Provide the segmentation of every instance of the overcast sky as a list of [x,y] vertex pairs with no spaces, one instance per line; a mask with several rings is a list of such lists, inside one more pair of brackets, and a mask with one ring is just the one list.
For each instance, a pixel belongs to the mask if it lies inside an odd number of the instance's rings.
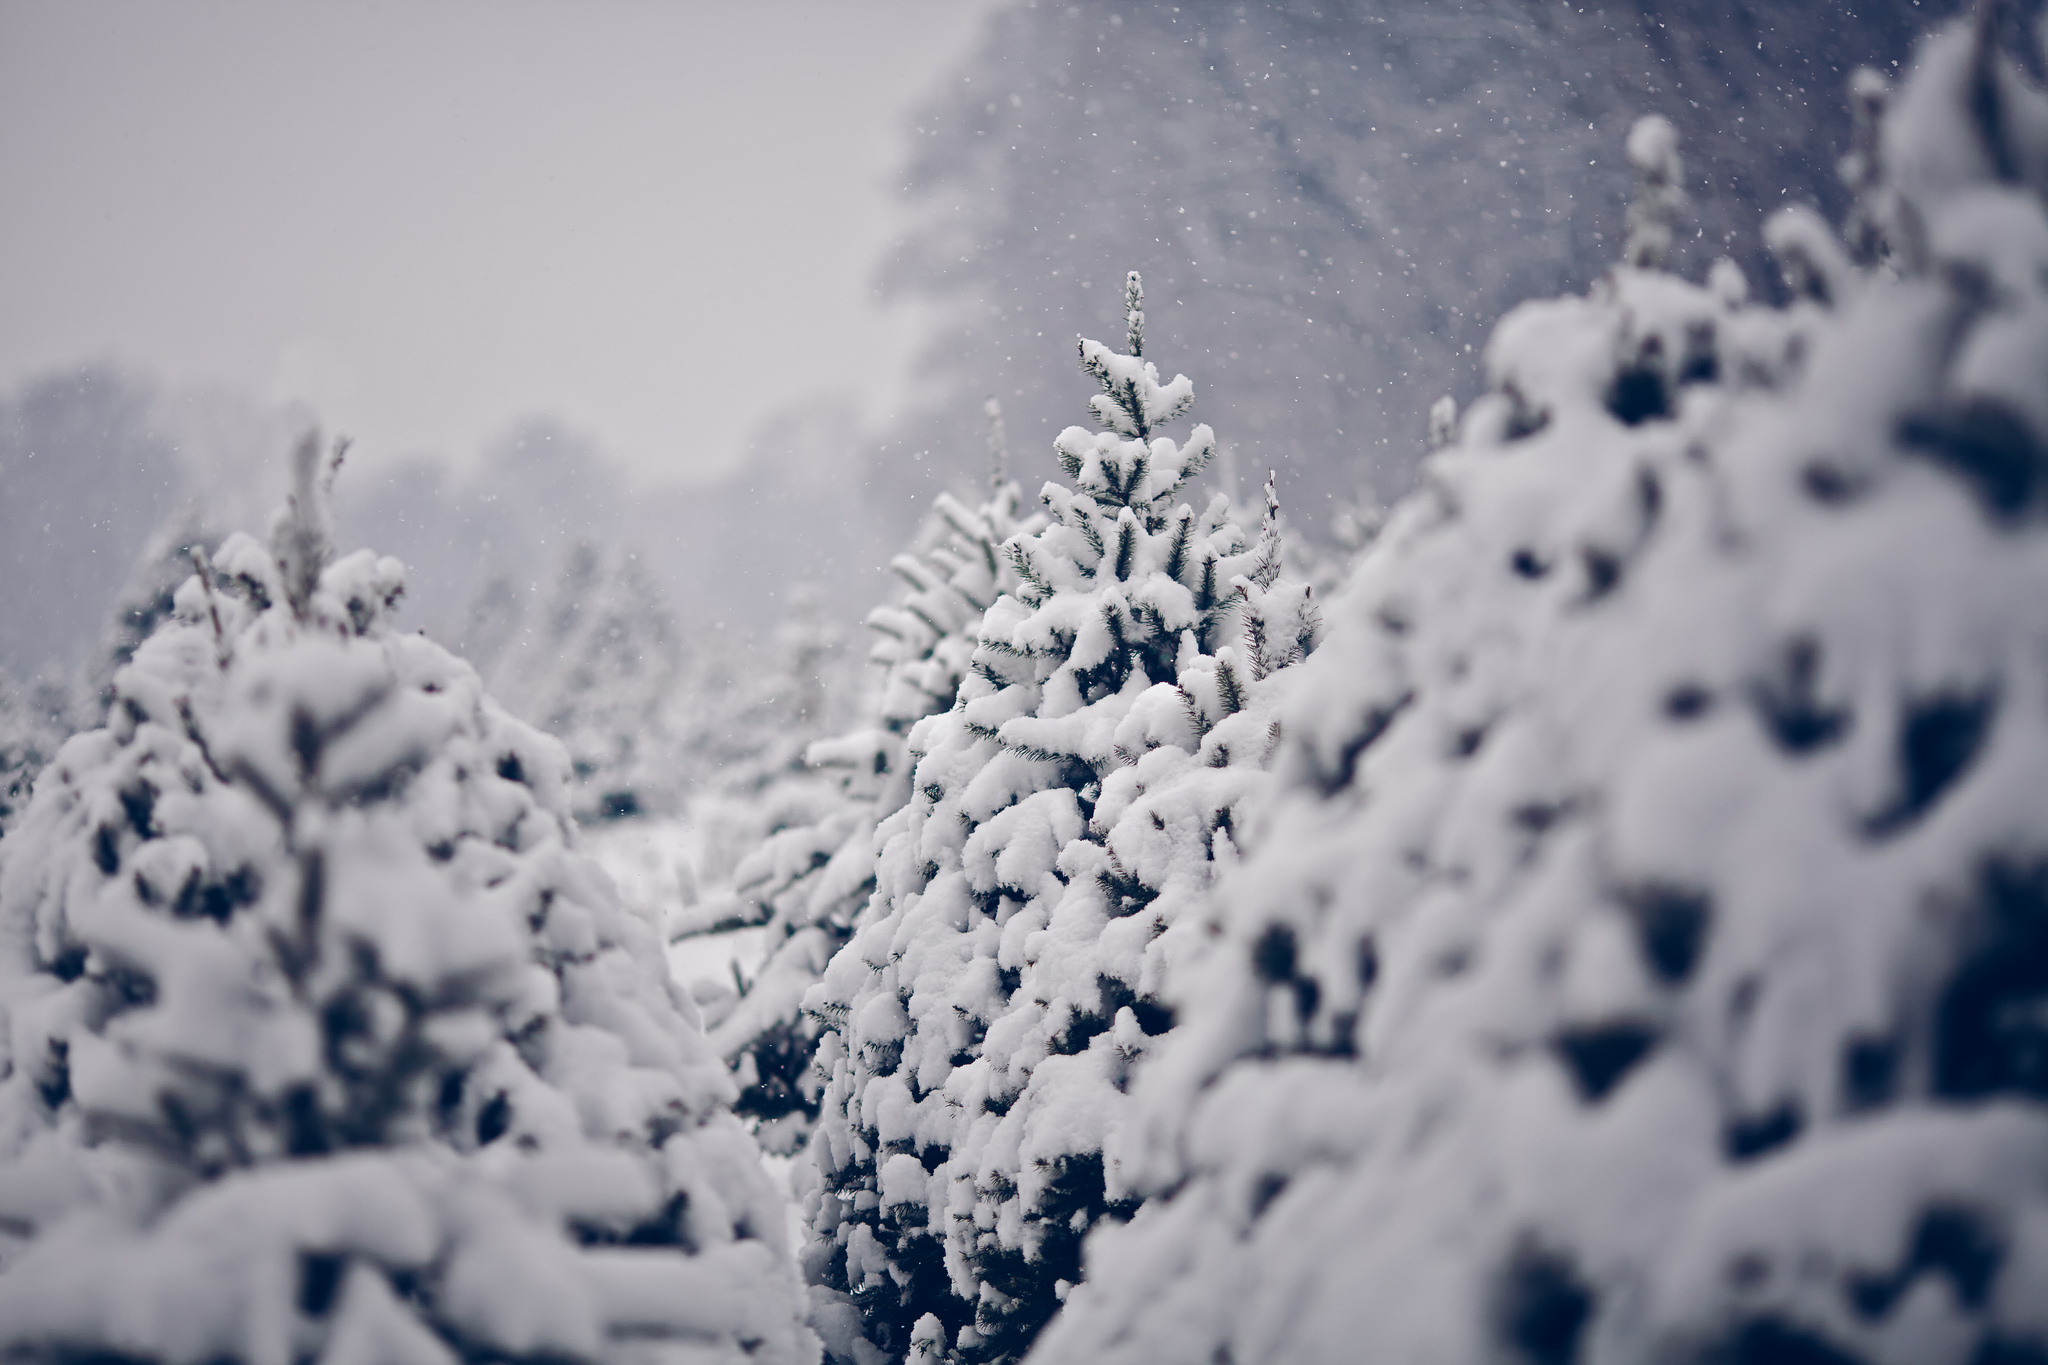
[[356,438],[363,461],[430,451],[465,459],[523,414],[557,414],[647,479],[681,482],[718,473],[737,458],[748,430],[790,398],[847,389],[876,417],[902,387],[914,325],[875,306],[872,271],[897,221],[890,178],[904,153],[907,111],[969,46],[990,0],[757,0],[753,3],[491,0],[251,0],[0,0],[0,386],[83,361],[113,359],[175,386],[224,384],[264,400],[302,399]]

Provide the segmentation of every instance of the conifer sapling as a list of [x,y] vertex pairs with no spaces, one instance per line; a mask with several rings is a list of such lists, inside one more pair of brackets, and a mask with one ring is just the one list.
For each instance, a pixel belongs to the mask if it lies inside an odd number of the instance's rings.
[[45,771],[0,872],[0,1353],[31,1359],[410,1365],[472,1359],[652,1360],[687,1350],[800,1364],[815,1359],[776,1200],[729,1105],[732,1086],[686,998],[666,980],[659,938],[576,848],[562,747],[499,709],[465,663],[389,619],[404,587],[401,565],[366,551],[335,558],[327,493],[339,460],[306,438],[268,547],[237,533],[176,592],[176,608],[115,675],[106,726],[69,740]]
[[1070,426],[1054,442],[1063,480],[1043,486],[1047,523],[1003,545],[1015,582],[984,614],[956,704],[911,729],[911,800],[878,830],[876,889],[854,932],[804,1006],[830,1026],[817,1056],[828,1083],[811,1151],[825,1187],[811,1199],[807,1272],[845,1300],[818,1319],[834,1355],[865,1359],[864,1352],[974,1362],[1016,1360],[1079,1277],[1079,1240],[1091,1224],[1135,1207],[1104,1142],[1121,1121],[1128,1073],[1171,1022],[1162,985],[1215,868],[1234,858],[1234,811],[1264,779],[1281,670],[1316,643],[1311,594],[1281,576],[1276,502],[1255,545],[1218,494],[1200,514],[1180,496],[1216,449],[1210,428],[1198,424],[1182,444],[1160,432],[1193,404],[1193,384],[1183,375],[1165,383],[1145,353],[1143,290],[1135,272],[1125,284],[1125,351],[1082,340],[1080,362],[1101,390],[1089,403],[1101,432]]

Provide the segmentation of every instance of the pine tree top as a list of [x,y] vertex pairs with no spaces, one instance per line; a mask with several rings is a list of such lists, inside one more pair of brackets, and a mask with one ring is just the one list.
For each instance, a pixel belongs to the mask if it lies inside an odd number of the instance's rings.
[[1153,434],[1156,429],[1185,415],[1194,405],[1193,382],[1181,374],[1162,384],[1156,364],[1142,358],[1143,337],[1142,290],[1137,271],[1129,274],[1127,290],[1127,354],[1085,338],[1078,343],[1082,367],[1104,390],[1089,400],[1089,408],[1106,432],[1092,435],[1081,427],[1068,427],[1054,442],[1060,467],[1074,483],[1074,491],[1104,508],[1137,510],[1149,531],[1159,529],[1173,500],[1215,454],[1214,434],[1206,424],[1194,426],[1184,446]]

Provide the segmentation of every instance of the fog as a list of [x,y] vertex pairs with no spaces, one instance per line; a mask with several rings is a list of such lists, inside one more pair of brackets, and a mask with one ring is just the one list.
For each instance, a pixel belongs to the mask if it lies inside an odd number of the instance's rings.
[[[762,6],[492,3],[277,5],[205,0],[163,5],[0,3],[0,183],[7,185],[7,251],[0,254],[0,551],[20,588],[0,610],[0,665],[20,676],[80,657],[152,527],[187,498],[202,501],[210,527],[258,529],[283,488],[279,453],[296,429],[315,420],[353,440],[344,502],[414,565],[414,615],[452,631],[478,572],[477,506],[535,501],[512,518],[583,535],[642,486],[671,514],[674,489],[744,473],[760,427],[794,405],[826,400],[869,427],[889,421],[906,385],[917,311],[877,303],[874,267],[901,224],[895,194],[908,106],[960,55],[988,6],[956,0]],[[583,497],[565,502],[487,467],[537,416],[574,433]]]
[[899,391],[914,319],[886,317],[875,301],[872,270],[895,225],[891,183],[906,105],[958,56],[987,6],[943,0],[745,5],[623,3],[268,4],[205,0],[150,6],[10,0],[0,8],[0,183],[7,185],[9,249],[0,258],[0,385],[11,387],[59,366],[107,358],[172,386],[223,385],[263,403],[300,399],[353,436],[361,463],[424,452],[470,460],[517,416],[544,411],[580,427],[638,478],[675,484],[705,479],[737,464],[748,428],[795,390],[845,390],[880,418]]
[[9,252],[0,257],[0,557],[18,590],[0,601],[0,665],[18,677],[79,666],[154,527],[193,515],[210,533],[261,528],[282,490],[281,451],[311,422],[354,440],[339,495],[343,535],[411,565],[408,621],[455,643],[486,580],[539,585],[578,540],[638,553],[696,650],[742,650],[771,630],[796,587],[816,583],[824,612],[850,627],[887,591],[883,566],[944,487],[971,487],[983,470],[982,400],[1003,397],[1017,476],[1035,490],[1059,427],[1085,419],[1073,338],[1118,331],[1122,271],[1144,270],[1157,359],[1187,373],[1238,469],[1279,469],[1282,501],[1303,536],[1405,490],[1423,449],[1423,415],[1438,394],[1476,394],[1490,328],[1518,300],[1584,287],[1614,259],[1629,186],[1619,143],[1637,114],[1662,111],[1679,126],[1691,202],[1676,265],[1695,278],[1727,254],[1765,295],[1780,287],[1756,229],[1794,187],[1832,216],[1844,205],[1832,172],[1850,130],[1841,89],[1856,63],[1890,66],[1946,4],[1900,1],[1841,14],[1624,3],[1573,7],[1504,0],[1442,8],[881,3],[860,5],[249,5],[207,0],[144,8],[0,1],[0,172],[9,188]]

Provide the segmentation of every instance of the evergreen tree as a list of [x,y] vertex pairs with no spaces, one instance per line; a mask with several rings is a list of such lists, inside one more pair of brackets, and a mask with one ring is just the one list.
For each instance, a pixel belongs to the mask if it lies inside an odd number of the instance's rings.
[[808,746],[808,765],[835,774],[839,797],[821,818],[774,833],[741,863],[734,876],[730,919],[768,928],[765,958],[739,999],[711,1028],[712,1041],[736,1066],[742,1093],[737,1109],[762,1121],[765,1145],[787,1151],[801,1141],[817,1114],[822,1082],[812,1065],[820,1022],[799,1009],[804,995],[846,940],[875,887],[875,829],[911,799],[908,733],[920,719],[951,709],[977,643],[982,615],[1019,580],[1002,547],[1015,535],[1042,529],[1043,514],[1024,515],[1021,489],[1007,477],[1000,409],[990,400],[991,487],[978,507],[941,493],[920,550],[898,555],[891,565],[908,587],[899,602],[872,611],[867,621],[878,637],[869,658],[884,670],[877,712],[866,727]]
[[472,607],[464,641],[475,643],[479,668],[504,706],[560,739],[569,750],[575,782],[573,810],[585,823],[672,809],[680,803],[680,744],[669,723],[671,700],[683,677],[682,645],[671,612],[633,553],[578,539],[565,549],[542,596],[501,575],[487,582]]
[[1048,522],[1003,544],[1017,583],[983,614],[954,706],[911,727],[911,800],[877,829],[876,890],[853,935],[803,1005],[830,1024],[817,1056],[829,1079],[811,1149],[824,1188],[811,1198],[807,1272],[830,1293],[817,1321],[835,1355],[1014,1360],[1077,1278],[1080,1237],[1093,1222],[1130,1207],[1119,1173],[1103,1161],[1104,1136],[1119,1123],[1125,1072],[1170,1020],[1159,999],[1177,928],[1218,863],[1231,859],[1233,811],[1259,780],[1273,741],[1274,674],[1316,643],[1311,595],[1280,577],[1277,524],[1249,544],[1220,494],[1199,515],[1180,495],[1215,450],[1211,430],[1197,425],[1183,445],[1159,432],[1194,400],[1185,375],[1164,384],[1143,351],[1142,292],[1135,272],[1127,280],[1127,351],[1082,341],[1082,365],[1103,390],[1089,405],[1105,433],[1067,427],[1054,445],[1066,481],[1044,485]]
[[841,625],[827,614],[817,584],[797,581],[783,592],[784,610],[769,642],[768,667],[759,675],[746,678],[729,739],[740,758],[727,764],[721,780],[726,791],[756,795],[809,769],[804,757],[810,743],[856,712],[846,693],[859,690],[847,685],[851,652]]
[[326,470],[309,436],[268,549],[239,534],[176,593],[176,609],[115,676],[106,727],[71,738],[46,770],[0,870],[0,1137],[0,1350],[12,1359],[374,1363],[474,1360],[815,1360],[778,1204],[729,1105],[733,1088],[686,998],[666,980],[658,933],[620,904],[607,878],[577,851],[563,748],[500,710],[460,659],[388,621],[404,580],[395,559],[332,555]]
[[177,510],[150,536],[113,604],[95,658],[84,668],[46,670],[22,688],[0,671],[0,836],[26,807],[37,774],[69,735],[103,717],[113,697],[112,677],[129,661],[137,647],[172,613],[174,591],[193,571],[192,553],[209,539],[196,508]]
[[72,729],[77,705],[73,690],[58,678],[45,675],[23,687],[16,685],[4,671],[0,671],[0,839],[5,837],[27,805],[35,779]]
[[[696,789],[763,813],[777,808],[780,798],[803,791],[794,804],[799,811],[811,805],[812,773],[803,758],[808,745],[859,711],[859,685],[853,680],[846,640],[837,625],[827,617],[814,585],[798,582],[781,590],[782,612],[765,642],[750,650],[742,639],[729,638],[729,648],[705,654],[674,699],[677,726],[692,766],[700,771]],[[738,857],[749,851],[762,833],[758,831]]]
[[858,713],[864,694],[842,632],[826,615],[817,593],[801,582],[781,592],[785,610],[764,647],[750,654],[735,640],[728,652],[705,653],[670,702],[671,727],[680,735],[684,759],[694,775],[685,815],[697,856],[695,874],[703,879],[704,897],[671,927],[679,939],[723,936],[730,931],[757,929],[764,920],[750,895],[733,887],[739,866],[775,835],[825,821],[840,803],[835,780],[805,763],[807,747]]
[[111,702],[113,675],[130,661],[136,649],[174,614],[176,590],[193,574],[194,554],[220,539],[197,507],[188,505],[172,513],[149,538],[116,599],[85,688],[90,710],[99,714]]
[[[1785,210],[1766,225],[1795,302],[1757,307],[1731,264],[1694,286],[1634,251],[1586,296],[1528,304],[1503,319],[1486,354],[1492,382],[1353,574],[1331,637],[1292,689],[1278,800],[1260,812],[1251,863],[1222,889],[1214,948],[1173,982],[1183,1021],[1140,1080],[1142,1188],[1170,1193],[1088,1246],[1089,1276],[1040,1345],[1041,1359],[1117,1362],[1436,1360],[1562,1362],[2005,1362],[2048,1356],[2048,512],[2048,102],[1998,50],[1984,19],[1932,38],[1852,169],[1862,200],[1847,248],[1810,209]],[[1629,142],[1653,197],[1671,146],[1654,126]],[[1861,73],[1856,98],[1878,105],[1885,82]]]

